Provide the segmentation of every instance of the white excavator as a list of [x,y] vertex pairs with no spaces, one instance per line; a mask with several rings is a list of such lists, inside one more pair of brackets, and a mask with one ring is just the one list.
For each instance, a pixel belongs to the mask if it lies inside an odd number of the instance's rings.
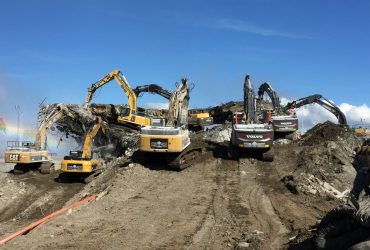
[[168,112],[165,126],[148,126],[141,128],[140,137],[140,147],[139,145],[140,161],[145,164],[149,159],[163,163],[169,168],[180,170],[190,166],[192,162],[203,149],[197,145],[192,144],[190,138],[189,131],[187,127],[188,123],[188,106],[190,97],[189,92],[189,86],[186,78],[183,78],[181,82],[177,87],[175,91],[171,93]]

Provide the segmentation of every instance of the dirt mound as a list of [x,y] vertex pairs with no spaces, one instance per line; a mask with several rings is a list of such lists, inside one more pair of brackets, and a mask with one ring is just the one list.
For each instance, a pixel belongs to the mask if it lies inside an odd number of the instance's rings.
[[329,121],[319,124],[310,129],[302,138],[302,141],[303,145],[314,145],[322,142],[338,140],[338,138],[342,138],[346,136],[349,132],[348,128],[345,127],[340,125],[335,124]]

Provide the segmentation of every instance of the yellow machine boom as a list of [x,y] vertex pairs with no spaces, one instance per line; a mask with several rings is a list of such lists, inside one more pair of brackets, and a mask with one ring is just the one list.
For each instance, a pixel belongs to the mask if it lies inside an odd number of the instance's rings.
[[120,114],[117,119],[117,122],[120,123],[130,125],[136,127],[138,127],[150,125],[150,119],[147,117],[138,114],[137,109],[137,97],[127,80],[120,70],[113,70],[97,82],[91,85],[88,89],[87,96],[84,105],[84,109],[88,109],[94,94],[96,90],[100,88],[114,79],[122,89],[128,98],[128,102],[129,106],[128,112],[125,114]]

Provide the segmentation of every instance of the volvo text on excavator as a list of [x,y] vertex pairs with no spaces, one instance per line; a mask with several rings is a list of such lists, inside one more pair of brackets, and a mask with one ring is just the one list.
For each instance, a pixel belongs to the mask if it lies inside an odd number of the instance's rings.
[[134,91],[132,90],[130,85],[120,70],[113,70],[97,82],[91,85],[88,89],[87,96],[84,104],[84,108],[91,111],[94,115],[100,115],[98,110],[94,110],[94,106],[90,106],[91,101],[96,90],[100,88],[106,84],[114,79],[123,90],[128,98],[128,108],[123,108],[118,111],[117,118],[115,122],[137,130],[141,128],[139,127],[150,125],[150,118],[145,115],[145,112],[139,112],[137,106],[137,97]]
[[28,141],[19,142],[21,141],[9,141],[8,144],[7,150],[5,153],[5,163],[12,163],[16,164],[14,168],[14,172],[18,173],[30,170],[35,170],[39,169],[41,173],[50,173],[54,165],[50,156],[47,150],[47,130],[56,122],[63,117],[70,117],[76,119],[77,115],[67,107],[62,104],[58,104],[55,108],[40,124],[36,135],[36,139],[34,143]]
[[270,151],[273,145],[274,133],[271,122],[263,123],[259,123],[256,116],[256,98],[251,83],[249,75],[246,75],[244,83],[244,112],[235,112],[233,115],[232,130],[228,153],[229,157],[233,159],[237,159],[240,157],[241,149],[244,149],[244,153],[249,153],[266,161],[273,161],[273,153]]
[[173,93],[171,93],[167,118],[166,126],[149,126],[141,128],[140,137],[140,160],[143,164],[150,159],[155,160],[159,160],[170,168],[177,169],[183,169],[189,166],[194,158],[202,151],[201,147],[194,146],[190,140],[189,130],[187,129],[188,121],[188,105],[190,97],[189,92],[189,86],[186,78],[184,78]]

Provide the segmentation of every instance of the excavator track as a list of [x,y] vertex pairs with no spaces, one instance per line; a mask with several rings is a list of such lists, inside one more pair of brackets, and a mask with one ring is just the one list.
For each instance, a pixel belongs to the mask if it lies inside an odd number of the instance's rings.
[[198,157],[205,152],[203,147],[199,145],[194,145],[190,144],[185,150],[175,157],[171,158],[168,159],[168,167],[171,169],[178,170],[182,170],[191,166]]

